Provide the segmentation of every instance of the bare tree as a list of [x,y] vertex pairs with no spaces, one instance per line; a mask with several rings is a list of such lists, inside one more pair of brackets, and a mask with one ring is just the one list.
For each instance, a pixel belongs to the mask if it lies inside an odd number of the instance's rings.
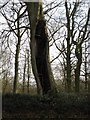
[[[24,9],[25,5],[21,3],[20,4],[16,4],[16,5],[12,2],[10,0],[10,4],[9,2],[6,7],[5,5],[5,8],[2,8],[2,10],[0,12],[5,19],[7,23],[8,28],[4,30],[2,30],[2,35],[5,36],[5,41],[6,41],[8,45],[7,47],[13,55],[15,58],[15,69],[14,74],[15,72],[14,76],[13,91],[13,93],[16,93],[17,91],[17,84],[19,80],[18,78],[19,74],[19,60],[20,48],[22,43],[20,42],[22,42],[21,39],[25,32],[30,28],[28,23],[24,26],[23,20],[24,22],[27,18],[25,13],[25,18],[24,16],[25,11],[26,13],[26,9]],[[16,44],[16,50],[17,51],[12,52],[11,48],[12,49],[12,44],[13,42],[15,46]],[[9,9],[6,10],[6,8],[8,8],[8,5],[9,3],[10,7]],[[22,8],[24,12],[23,13],[21,12],[22,10]],[[10,14],[8,16],[8,13],[12,13]],[[27,40],[24,40],[24,44],[25,42]],[[22,19],[22,15],[23,17],[24,19]],[[10,42],[11,40],[11,44]],[[13,53],[15,52],[15,54]]]
[[54,82],[54,78],[52,73],[51,68],[49,61],[49,44],[48,35],[47,33],[45,20],[43,12],[42,3],[26,3],[29,17],[31,29],[31,59],[33,71],[36,81],[37,85],[37,88],[38,94],[42,94],[43,91],[43,94],[47,94],[50,91],[54,91],[52,92],[56,91],[55,83]]

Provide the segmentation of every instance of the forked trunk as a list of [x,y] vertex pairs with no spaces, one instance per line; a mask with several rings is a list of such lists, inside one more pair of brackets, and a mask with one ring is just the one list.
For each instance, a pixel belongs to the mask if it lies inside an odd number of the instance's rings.
[[56,91],[53,75],[51,69],[51,67],[49,61],[49,41],[47,32],[46,28],[46,24],[43,13],[42,4],[43,3],[29,3],[27,4],[26,2],[29,17],[31,30],[31,55],[32,67],[35,78],[37,84],[37,88],[38,94],[46,94],[50,91],[56,92]]

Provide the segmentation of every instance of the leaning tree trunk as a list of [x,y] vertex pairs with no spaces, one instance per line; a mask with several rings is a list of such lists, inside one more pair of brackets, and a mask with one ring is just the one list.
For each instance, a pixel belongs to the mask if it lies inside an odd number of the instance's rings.
[[88,87],[88,80],[87,67],[87,49],[86,40],[85,42],[85,90],[87,93]]
[[27,4],[26,2],[29,17],[31,30],[31,55],[32,67],[34,75],[36,80],[38,93],[41,94],[42,91],[44,95],[45,94],[46,94],[50,91],[54,91],[55,93],[56,89],[55,86],[54,79],[51,69],[51,67],[49,61],[49,41],[47,32],[46,28],[46,24],[43,13],[42,4],[43,3],[29,3]]

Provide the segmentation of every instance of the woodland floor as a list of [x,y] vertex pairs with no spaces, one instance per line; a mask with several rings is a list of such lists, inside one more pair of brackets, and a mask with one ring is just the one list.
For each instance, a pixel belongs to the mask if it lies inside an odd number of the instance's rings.
[[44,119],[50,120],[51,118],[55,120],[69,120],[67,119],[74,120],[89,120],[90,116],[90,96],[86,94],[79,94],[77,95],[73,94],[59,93],[59,94],[51,96],[42,96],[44,97],[37,96],[16,94],[17,95],[9,94],[4,94],[2,97],[2,115],[3,119],[1,120],[18,120],[16,119],[23,120],[28,120],[26,119],[33,120],[31,119],[35,120],[35,119],[37,120],[41,118],[41,120],[46,120]]

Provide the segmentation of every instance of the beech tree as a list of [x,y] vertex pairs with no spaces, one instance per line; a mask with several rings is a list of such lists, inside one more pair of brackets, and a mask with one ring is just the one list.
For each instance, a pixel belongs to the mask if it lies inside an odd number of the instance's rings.
[[50,91],[51,92],[56,92],[56,89],[54,79],[52,72],[50,63],[49,62],[49,42],[47,30],[46,25],[45,18],[43,13],[43,9],[42,4],[44,3],[38,2],[32,2],[30,3],[26,3],[28,14],[30,23],[31,41],[30,45],[31,47],[31,59],[32,67],[35,78],[37,85],[37,90],[38,94],[46,94]]

